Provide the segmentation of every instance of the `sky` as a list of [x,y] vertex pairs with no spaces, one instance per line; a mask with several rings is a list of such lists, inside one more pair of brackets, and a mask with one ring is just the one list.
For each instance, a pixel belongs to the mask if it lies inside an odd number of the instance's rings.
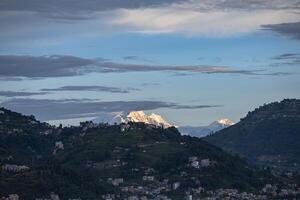
[[300,98],[300,0],[121,0],[63,0],[59,1],[19,0],[0,0],[0,106],[22,113],[35,115],[37,119],[52,123],[75,124],[80,121],[88,120],[113,112],[126,112],[143,109],[146,113],[156,113],[161,115],[169,122],[178,126],[202,126],[222,118],[228,118],[236,122],[250,111],[263,104],[288,98]]

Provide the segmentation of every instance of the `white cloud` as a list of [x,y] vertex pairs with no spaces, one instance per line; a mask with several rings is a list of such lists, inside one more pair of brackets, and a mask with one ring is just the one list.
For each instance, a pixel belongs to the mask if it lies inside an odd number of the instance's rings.
[[133,7],[123,6],[115,6],[110,9],[101,9],[102,4],[97,4],[101,8],[95,9],[90,4],[90,7],[76,7],[74,12],[67,7],[56,5],[59,10],[49,8],[45,14],[32,4],[32,8],[26,10],[20,9],[0,9],[0,24],[3,29],[0,34],[4,43],[10,46],[15,44],[16,46],[29,43],[32,45],[56,45],[72,39],[75,37],[96,37],[105,34],[129,32],[152,34],[173,33],[189,36],[214,37],[228,37],[243,34],[253,33],[261,29],[261,25],[286,23],[300,21],[300,16],[297,12],[297,5],[298,0],[266,0],[262,1],[252,0],[247,1],[233,0],[226,0],[222,1],[216,0],[189,0],[179,4],[176,0],[168,0],[169,4],[155,4],[156,6],[148,6],[144,7],[140,6]]
[[300,20],[300,16],[291,10],[285,10],[276,9],[272,10],[268,9],[258,10],[232,10],[228,11],[220,10],[197,10],[187,6],[175,6],[156,8],[134,9],[121,9],[117,10],[111,19],[107,23],[115,27],[119,27],[120,31],[137,32],[152,34],[159,33],[179,33],[192,36],[223,37],[225,37],[242,34],[252,33],[260,30],[260,26],[264,24],[275,24]]

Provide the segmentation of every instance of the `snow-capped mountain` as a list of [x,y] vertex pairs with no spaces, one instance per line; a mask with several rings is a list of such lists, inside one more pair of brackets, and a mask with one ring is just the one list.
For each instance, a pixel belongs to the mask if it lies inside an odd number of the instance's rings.
[[[111,125],[116,124],[132,122],[141,122],[158,126],[163,126],[164,128],[168,128],[172,126],[174,126],[169,123],[161,116],[153,113],[149,115],[146,114],[142,111],[132,111],[128,113],[121,112],[103,113],[98,117],[93,120],[93,122],[98,123],[107,123]],[[227,119],[222,119],[215,121],[207,126],[201,126],[197,127],[189,126],[185,126],[177,127],[181,134],[185,135],[189,135],[199,137],[203,137],[207,136],[207,135],[218,131],[228,127],[234,124],[231,120]]]
[[101,115],[95,119],[93,121],[97,123],[101,123],[116,124],[132,122],[142,122],[148,124],[152,124],[158,126],[162,126],[165,128],[171,127],[172,125],[170,124],[159,115],[153,113],[149,115],[147,115],[142,111],[133,111],[126,114],[121,112],[107,113]]
[[182,134],[194,136],[199,137],[204,137],[212,133],[214,133],[218,131],[228,127],[234,124],[231,120],[227,119],[222,119],[215,121],[207,126],[194,127],[192,126],[186,126],[178,127],[178,129]]
[[126,118],[124,117],[122,112],[113,112],[109,113],[104,113],[102,114],[98,117],[94,119],[93,118],[93,122],[98,123],[107,123],[111,125],[115,124],[126,123],[128,122]]

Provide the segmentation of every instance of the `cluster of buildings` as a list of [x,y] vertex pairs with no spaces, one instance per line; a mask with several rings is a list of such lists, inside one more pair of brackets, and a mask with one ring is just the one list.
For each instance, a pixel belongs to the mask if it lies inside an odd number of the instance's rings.
[[[186,189],[184,197],[180,198],[183,200],[218,200],[222,199],[227,200],[239,199],[248,200],[257,200],[280,199],[299,199],[300,195],[300,187],[294,184],[289,184],[281,188],[277,186],[269,184],[266,184],[259,193],[255,194],[254,193],[240,192],[236,189],[225,189],[221,188],[216,190],[206,190],[202,187],[194,188],[190,188]],[[142,185],[133,185],[125,186],[125,180],[121,178],[107,180],[112,184],[120,189],[120,192],[116,193],[110,193],[101,195],[101,199],[106,200],[166,200],[179,199],[177,198],[173,198],[168,195],[180,188],[180,182],[175,182],[171,183],[167,178],[162,181],[148,180],[143,180],[149,183]],[[0,196],[0,200],[20,200],[19,196],[16,194],[11,194],[7,196],[1,197]],[[58,194],[52,193],[49,198],[37,198],[34,200],[61,200]],[[81,200],[81,197],[76,199],[68,199],[71,200]]]
[[189,165],[194,168],[198,169],[212,166],[215,163],[213,162],[209,159],[208,158],[204,159],[200,159],[199,157],[193,156],[191,157],[189,157]]
[[3,171],[14,172],[18,172],[25,171],[31,169],[27,166],[23,165],[7,164],[4,164],[6,165],[2,165],[1,168]]
[[16,194],[11,194],[5,197],[6,196],[4,196],[0,198],[0,200],[19,200],[19,196]]

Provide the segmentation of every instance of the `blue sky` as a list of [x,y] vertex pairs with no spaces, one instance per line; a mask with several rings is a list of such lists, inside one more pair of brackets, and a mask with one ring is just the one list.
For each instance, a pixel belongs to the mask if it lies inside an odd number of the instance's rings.
[[[32,0],[24,7],[5,1],[0,6],[0,24],[3,28],[0,34],[0,105],[28,114],[35,114],[40,120],[70,123],[85,119],[91,119],[106,112],[127,111],[137,109],[158,113],[172,123],[178,125],[204,125],[221,118],[227,118],[237,121],[249,111],[265,103],[282,100],[284,98],[300,98],[300,22],[299,10],[300,2],[296,0],[280,1],[241,1],[237,0],[217,1],[198,1],[160,0],[125,2],[121,5],[116,1],[90,1],[84,2],[73,0],[72,6],[65,2],[57,3],[42,3],[38,5]],[[67,104],[69,109],[60,109]]]

